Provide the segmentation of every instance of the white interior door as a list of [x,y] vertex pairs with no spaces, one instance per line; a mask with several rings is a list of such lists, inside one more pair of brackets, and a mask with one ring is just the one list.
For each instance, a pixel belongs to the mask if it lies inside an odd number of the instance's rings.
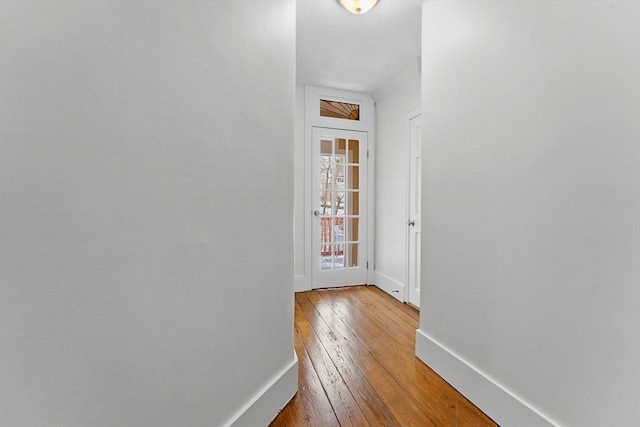
[[409,176],[408,219],[407,223],[408,231],[408,293],[407,298],[408,302],[420,308],[421,243],[421,176],[422,154],[421,129],[421,119],[419,115],[410,119],[410,139]]
[[312,186],[312,284],[313,288],[340,286],[367,283],[367,277],[367,136],[367,132],[361,132],[313,127],[312,166],[313,173]]

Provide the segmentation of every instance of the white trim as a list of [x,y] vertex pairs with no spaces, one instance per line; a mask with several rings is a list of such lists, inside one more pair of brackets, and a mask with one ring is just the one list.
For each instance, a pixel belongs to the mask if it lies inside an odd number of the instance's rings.
[[273,420],[293,397],[296,394],[298,385],[298,359],[294,351],[294,359],[282,370],[246,404],[223,426],[228,427],[239,427],[267,425]]
[[560,425],[553,421],[519,397],[498,383],[421,330],[416,330],[416,356],[436,372],[446,381],[500,425],[524,427],[556,427]]
[[368,282],[374,284],[379,288],[400,301],[404,302],[402,298],[405,293],[406,286],[402,283],[384,274],[377,271],[373,271],[374,278],[373,282]]
[[[375,114],[372,98],[366,94],[341,90],[307,85],[305,88],[305,127],[318,127],[349,130],[371,132],[375,121]],[[352,103],[360,105],[360,115],[359,120],[349,120],[320,116],[320,99],[327,99]]]
[[375,278],[375,196],[376,192],[375,183],[376,148],[375,137],[375,124],[376,108],[372,98],[369,98],[371,102],[372,118],[369,128],[367,165],[368,169],[367,196],[367,240],[368,244],[367,251],[367,283],[371,283]]
[[[407,116],[405,124],[405,141],[407,150],[406,151],[406,172],[405,177],[406,181],[406,196],[405,215],[406,221],[409,221],[410,205],[410,186],[411,178],[410,174],[411,170],[411,120],[421,115],[421,109],[417,109],[410,112]],[[402,302],[409,302],[409,266],[410,258],[409,249],[410,245],[409,236],[409,228],[407,225],[406,229],[405,262],[405,271],[404,282],[408,285],[404,287],[403,298]]]
[[306,85],[305,87],[305,114],[304,129],[305,139],[304,143],[305,159],[305,176],[304,195],[305,199],[304,218],[304,222],[305,226],[304,231],[305,259],[305,278],[306,284],[305,288],[312,289],[313,285],[312,280],[312,255],[311,251],[312,233],[312,221],[311,221],[313,185],[312,143],[313,121],[309,116],[309,111],[310,107],[308,97],[311,93]]
[[295,275],[294,278],[294,291],[297,292],[302,292],[311,290],[310,284],[306,279],[306,275]]

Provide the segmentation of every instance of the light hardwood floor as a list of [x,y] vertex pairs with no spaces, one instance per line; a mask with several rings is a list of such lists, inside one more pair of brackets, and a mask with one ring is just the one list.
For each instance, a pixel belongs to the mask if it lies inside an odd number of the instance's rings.
[[374,286],[353,287],[313,291],[295,294],[295,347],[299,360],[299,389],[296,395],[270,425],[274,427],[309,426],[383,426],[458,427],[495,426],[497,425],[428,367],[414,356],[415,332],[418,326],[418,311],[399,302]]

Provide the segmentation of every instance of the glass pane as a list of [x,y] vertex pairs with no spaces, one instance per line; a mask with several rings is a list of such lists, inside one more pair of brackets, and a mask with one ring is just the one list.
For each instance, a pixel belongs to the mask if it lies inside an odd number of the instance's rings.
[[330,245],[321,245],[320,264],[320,269],[323,270],[331,270],[332,268],[332,246]]
[[348,221],[348,225],[347,229],[348,233],[347,238],[348,241],[358,241],[359,225],[359,218],[349,218]]
[[359,163],[359,141],[357,140],[349,140],[348,153],[348,162],[351,163]]
[[348,169],[348,178],[349,176],[348,188],[356,190],[359,189],[359,167],[357,166],[349,166]]
[[332,154],[332,140],[321,140],[321,144],[320,149],[321,154],[330,155]]
[[358,267],[359,263],[358,254],[359,256],[358,248],[359,250],[359,245],[357,244],[347,244],[347,249],[348,267]]
[[355,215],[353,216],[359,215],[359,192],[348,192],[347,195],[347,200],[346,204],[347,208],[347,214],[350,215]]
[[320,175],[321,189],[328,189],[331,181],[332,180],[333,170],[331,162],[322,158],[320,162]]
[[332,233],[333,235],[332,226],[332,217],[320,217],[321,229],[321,244],[326,244],[332,242]]
[[344,263],[345,255],[345,245],[341,244],[340,245],[336,245],[334,248],[334,261],[333,265],[334,269],[340,269],[345,268],[345,261]]
[[339,243],[345,241],[345,219],[342,217],[334,218],[333,225],[333,242]]
[[343,139],[339,138],[335,140],[336,144],[336,149],[335,153],[338,157],[339,155],[344,157],[346,156],[347,148],[347,143],[346,139]]
[[344,159],[336,158],[335,168],[333,172],[335,177],[332,183],[334,189],[345,189],[345,170]]
[[321,191],[320,204],[320,215],[331,215],[333,212],[333,208],[332,204],[333,194],[332,192],[327,190],[328,191]]
[[335,199],[335,214],[338,215],[344,215],[345,211],[345,203],[346,201],[345,196],[345,192],[343,191],[337,191],[339,192],[335,192],[334,201]]

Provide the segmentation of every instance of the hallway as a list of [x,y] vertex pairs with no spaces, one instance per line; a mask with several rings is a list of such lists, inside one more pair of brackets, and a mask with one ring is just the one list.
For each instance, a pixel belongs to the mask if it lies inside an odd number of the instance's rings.
[[295,311],[295,348],[299,358],[299,391],[273,422],[271,426],[396,426],[495,426],[495,424],[434,372],[414,356],[415,331],[418,326],[418,312],[406,305],[400,303],[374,286],[359,286],[297,293]]

